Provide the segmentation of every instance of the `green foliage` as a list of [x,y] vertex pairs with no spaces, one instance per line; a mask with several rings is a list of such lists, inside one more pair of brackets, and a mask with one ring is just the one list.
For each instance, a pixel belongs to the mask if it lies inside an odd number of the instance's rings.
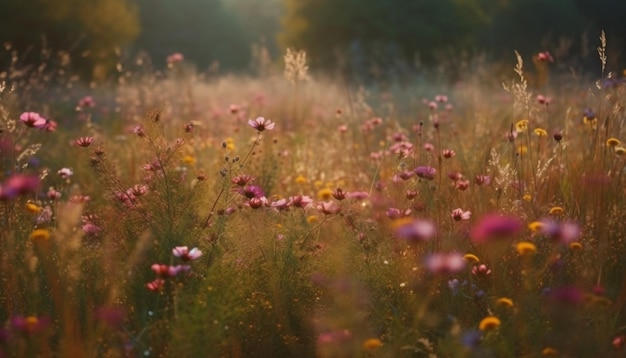
[[55,52],[62,51],[69,53],[76,63],[77,67],[89,75],[96,63],[106,68],[115,64],[116,49],[127,45],[135,39],[139,31],[136,9],[128,0],[95,0],[87,2],[79,0],[7,0],[0,3],[0,41],[11,43],[13,49],[18,51],[22,61],[39,65],[41,60],[40,50]]
[[224,9],[220,0],[186,0],[180,1],[158,0],[135,0],[138,5],[142,32],[134,46],[139,50],[146,51],[154,60],[158,64],[163,64],[167,56],[176,52],[182,53],[186,58],[194,62],[203,69],[215,63],[226,69],[240,68],[248,64],[249,58],[249,48],[240,25],[235,17]]
[[365,54],[372,51],[376,45],[396,47],[399,55],[409,60],[415,53],[423,53],[426,59],[432,60],[433,51],[454,46],[467,47],[472,45],[473,35],[488,23],[488,19],[483,10],[476,2],[470,1],[449,0],[439,1],[432,0],[410,1],[405,0],[385,1],[368,0],[362,1],[347,0],[333,1],[305,1],[285,0],[286,14],[284,21],[284,32],[281,37],[283,45],[307,49],[315,63],[329,64],[338,51],[345,51],[352,46],[358,45],[366,47]]

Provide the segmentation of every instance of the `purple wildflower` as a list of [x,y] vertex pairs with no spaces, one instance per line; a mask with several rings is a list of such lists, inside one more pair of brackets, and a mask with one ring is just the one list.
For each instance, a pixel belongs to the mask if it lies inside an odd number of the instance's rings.
[[414,169],[415,172],[418,177],[429,180],[433,180],[435,177],[436,173],[436,169],[432,167],[426,166],[420,166]]

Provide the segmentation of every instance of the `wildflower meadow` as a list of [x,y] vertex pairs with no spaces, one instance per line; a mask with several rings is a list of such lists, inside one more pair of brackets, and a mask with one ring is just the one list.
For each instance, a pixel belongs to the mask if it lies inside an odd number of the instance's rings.
[[314,72],[304,51],[288,50],[283,61],[256,75],[216,75],[196,71],[180,52],[169,55],[163,71],[140,61],[119,62],[114,82],[99,84],[81,82],[62,62],[33,68],[20,67],[19,56],[0,73],[0,357],[626,357],[626,145],[626,73],[607,67],[605,34],[598,39],[597,72],[560,71],[567,58],[554,59],[549,52],[512,54],[504,71],[481,61],[468,61],[453,81],[436,71],[402,81],[353,86]]

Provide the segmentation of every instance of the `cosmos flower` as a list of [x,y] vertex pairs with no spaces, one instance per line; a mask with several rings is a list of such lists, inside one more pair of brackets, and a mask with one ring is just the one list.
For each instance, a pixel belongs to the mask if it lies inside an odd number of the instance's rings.
[[91,145],[94,141],[94,137],[81,137],[75,140],[75,144],[82,147],[87,147]]
[[459,208],[452,210],[451,217],[456,221],[465,220],[469,220],[471,216],[471,212],[469,211],[464,211],[460,208]]
[[194,247],[194,248],[190,250],[187,246],[176,246],[172,251],[174,256],[179,258],[183,261],[192,261],[202,256],[203,253],[197,248]]
[[270,120],[263,117],[257,117],[257,118],[253,120],[253,119],[248,120],[248,124],[253,128],[254,128],[258,131],[261,132],[265,130],[273,130],[275,126],[275,123]]
[[435,178],[436,172],[437,172],[435,168],[427,166],[420,166],[415,168],[415,172],[418,177],[429,180],[433,180]]
[[48,125],[47,124],[48,121],[44,118],[38,113],[34,112],[25,112],[20,115],[20,119],[26,126],[34,128],[44,128]]

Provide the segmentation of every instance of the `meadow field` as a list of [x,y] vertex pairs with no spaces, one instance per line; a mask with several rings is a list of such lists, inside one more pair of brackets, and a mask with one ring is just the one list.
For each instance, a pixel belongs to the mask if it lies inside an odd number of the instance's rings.
[[63,63],[21,68],[17,59],[0,73],[0,357],[620,357],[626,355],[626,146],[626,73],[606,67],[606,42],[600,41],[597,71],[569,69],[547,52],[511,55],[510,64],[496,68],[480,61],[452,64],[459,71],[453,80],[435,69],[397,80],[360,85],[320,75],[308,69],[304,52],[288,51],[282,69],[244,77],[196,72],[181,54],[171,54],[167,70],[157,71],[140,61],[119,65],[115,83],[92,86],[77,79]]

